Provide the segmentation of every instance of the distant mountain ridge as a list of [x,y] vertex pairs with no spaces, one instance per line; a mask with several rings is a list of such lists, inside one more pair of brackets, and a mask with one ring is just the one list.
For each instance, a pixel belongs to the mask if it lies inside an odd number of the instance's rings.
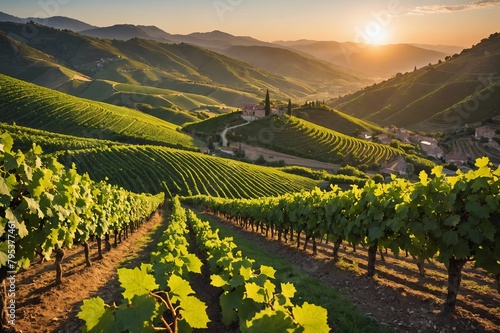
[[90,29],[96,28],[96,27],[87,23],[71,18],[60,16],[55,16],[47,18],[35,18],[37,17],[20,18],[0,11],[0,22],[4,22],[25,23],[32,21],[39,24],[62,30],[67,29],[75,32],[79,32]]
[[411,70],[415,67],[421,67],[444,58],[448,54],[418,47],[408,44],[369,45],[351,42],[319,41],[301,40],[303,41],[279,41],[275,43],[284,47],[288,47],[294,50],[306,53],[316,58],[351,69],[370,73],[384,77],[392,76],[398,72],[405,72]]

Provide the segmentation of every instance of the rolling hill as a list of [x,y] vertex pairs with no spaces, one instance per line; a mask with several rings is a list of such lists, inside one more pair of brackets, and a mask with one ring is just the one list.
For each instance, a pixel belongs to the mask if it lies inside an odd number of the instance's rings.
[[361,132],[366,131],[374,134],[377,133],[384,133],[387,131],[379,125],[350,116],[342,112],[337,111],[325,106],[326,107],[321,107],[311,108],[307,107],[294,109],[292,113],[295,117],[303,119],[310,122],[333,130],[351,136],[357,136]]
[[447,58],[447,61],[425,67],[409,73],[398,75],[393,78],[333,101],[331,106],[353,116],[374,122],[383,125],[394,125],[411,129],[429,132],[455,130],[469,123],[480,122],[497,115],[500,101],[500,34],[496,33],[485,39],[470,49],[463,50],[461,54],[456,56]]
[[175,125],[146,114],[130,109],[75,97],[0,74],[0,118],[3,122],[45,130],[62,134],[119,141],[129,143],[146,143],[163,145],[188,149],[195,149],[194,140],[187,135],[177,131]]
[[77,32],[81,31],[95,28],[96,27],[86,23],[78,20],[66,17],[60,16],[55,16],[47,18],[36,18],[38,17],[21,18],[1,12],[0,13],[0,22],[5,22],[26,23],[32,21],[35,23],[40,24],[54,28],[63,30],[65,29]]
[[[254,146],[259,146],[283,153],[330,163],[346,163],[352,165],[364,165],[375,170],[381,165],[398,156],[409,157],[414,163],[424,166],[430,166],[434,164],[429,161],[415,156],[408,156],[402,149],[398,149],[385,145],[356,138],[296,117],[282,116],[284,117],[269,117],[256,120],[247,125],[233,129],[228,134],[228,139],[232,142],[244,142]],[[217,137],[226,127],[244,123],[239,113],[233,113],[212,118],[182,127],[184,131],[204,137],[209,136]],[[339,125],[346,131],[359,130],[365,126],[376,132],[385,130],[365,122],[358,122],[348,117],[342,117],[340,113],[335,116],[343,124]],[[315,118],[319,120],[321,113],[317,112]]]
[[[132,39],[128,41],[114,40],[103,40],[80,35],[69,31],[62,31],[42,26],[37,26],[38,34],[28,41],[28,46],[41,52],[63,66],[81,73],[93,79],[103,80],[169,89],[178,89],[182,92],[200,94],[201,90],[209,94],[219,90],[221,92],[217,97],[221,104],[240,106],[241,101],[260,99],[263,89],[269,89],[284,98],[304,96],[312,93],[315,89],[296,79],[287,79],[281,76],[267,72],[244,62],[206,49],[186,44],[170,44],[160,43],[152,40]],[[9,36],[22,36],[22,24],[2,22],[0,26],[0,31]],[[78,95],[81,89],[66,89],[65,91]]]
[[261,196],[272,196],[305,189],[313,189],[319,181],[275,169],[188,151],[157,146],[124,145],[117,142],[64,135],[15,125],[15,126],[0,123],[0,131],[9,133],[15,140],[15,149],[29,150],[34,141],[41,146],[47,156],[56,156],[63,165],[69,168],[75,164],[79,173],[88,173],[92,179],[98,181],[106,179],[108,183],[114,184],[135,192],[156,193],[165,192],[171,195],[196,195],[201,194],[232,198],[253,198]]
[[404,72],[413,70],[415,66],[421,67],[444,58],[448,54],[431,50],[421,48],[408,44],[369,45],[365,44],[350,42],[322,41],[314,41],[305,40],[292,42],[278,41],[273,43],[287,47],[310,55],[325,61],[354,70],[370,73],[375,76],[384,77],[388,77],[392,76],[398,72]]
[[296,78],[307,82],[311,84],[326,83],[339,86],[357,85],[360,87],[374,82],[368,79],[368,75],[334,65],[328,62],[320,61],[300,55],[287,49],[265,46],[234,46],[220,52],[230,56],[242,60],[267,71],[275,73],[279,75]]
[[58,155],[58,159],[64,163],[74,162],[80,172],[88,172],[91,178],[95,180],[101,180],[107,178],[110,183],[117,184],[131,191],[153,193],[166,192],[172,195],[179,195],[183,196],[201,194],[232,198],[247,198],[263,196],[272,196],[294,191],[314,188],[319,182],[308,178],[290,174],[271,168],[220,158],[198,153],[156,146],[114,146],[110,148],[62,152]]

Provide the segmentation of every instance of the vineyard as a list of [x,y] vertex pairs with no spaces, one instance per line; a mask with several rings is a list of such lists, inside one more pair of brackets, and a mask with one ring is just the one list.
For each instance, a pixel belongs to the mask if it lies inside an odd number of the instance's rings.
[[359,139],[313,124],[298,118],[273,117],[254,121],[249,125],[234,129],[229,136],[229,140],[236,141],[241,140],[250,144],[261,146],[282,152],[326,162],[337,163],[345,162],[353,165],[366,164],[383,164],[398,156],[405,155],[403,151],[388,146]]
[[455,153],[462,156],[467,157],[471,159],[477,158],[483,156],[487,156],[492,162],[496,163],[500,163],[500,151],[494,148],[489,148],[485,147],[485,144],[477,140],[470,138],[459,138],[450,141],[450,150]]
[[[3,285],[9,274],[20,269],[28,269],[37,258],[50,261],[52,254],[55,258],[55,284],[60,285],[63,280],[62,261],[65,255],[65,249],[80,244],[84,246],[86,264],[90,267],[89,241],[97,239],[99,257],[102,258],[102,239],[106,250],[111,247],[110,238],[114,236],[114,244],[135,230],[164,200],[163,193],[156,196],[144,194],[135,194],[103,182],[94,182],[86,175],[81,176],[73,169],[66,170],[63,165],[53,159],[42,162],[39,156],[42,152],[39,146],[34,145],[32,149],[25,154],[12,151],[13,139],[7,134],[1,134],[0,139],[0,151],[2,164],[0,168],[0,205],[2,212],[0,243],[0,279]],[[6,311],[6,294],[1,293],[2,326],[6,321],[4,315]],[[113,201],[113,205],[105,204]]]
[[142,143],[157,144],[188,149],[195,149],[194,143],[191,137],[177,131],[175,125],[162,121],[155,117],[126,108],[78,98],[12,78],[0,74],[0,116],[3,122],[65,134],[131,143]]
[[[256,264],[254,260],[244,257],[230,238],[221,239],[208,223],[204,223],[192,212],[185,212],[177,198],[173,200],[172,212],[168,227],[164,233],[156,251],[152,255],[150,264],[142,264],[140,268],[119,270],[118,275],[123,290],[124,305],[106,305],[100,297],[84,300],[79,317],[85,321],[85,332],[152,332],[159,330],[175,333],[207,328],[210,321],[206,311],[207,305],[197,298],[190,281],[190,273],[201,273],[201,268],[204,263],[193,253],[189,252],[188,229],[192,230],[196,236],[196,244],[206,253],[211,275],[211,285],[221,290],[220,303],[222,314],[222,320],[227,327],[234,323],[238,324],[241,332],[295,332],[314,333],[329,332],[327,321],[327,311],[323,308],[305,302],[300,306],[291,302],[296,290],[292,283],[273,284],[275,268]],[[311,312],[315,313],[314,317],[309,316]]]
[[131,191],[153,193],[165,192],[172,196],[179,195],[183,196],[203,194],[217,197],[240,198],[251,198],[263,196],[277,195],[300,190],[304,188],[311,189],[318,185],[318,181],[269,168],[236,161],[231,161],[198,153],[156,146],[114,146],[107,148],[63,152],[58,155],[58,160],[67,165],[75,163],[79,171],[88,173],[92,179],[101,180],[108,179],[109,183],[117,184]]
[[500,266],[497,260],[500,256],[498,241],[500,226],[500,202],[498,194],[500,190],[500,168],[492,172],[487,157],[476,161],[476,169],[465,174],[461,173],[453,177],[444,177],[441,166],[434,168],[432,178],[422,171],[419,182],[411,183],[397,178],[388,184],[376,184],[370,180],[362,189],[355,187],[344,192],[338,188],[330,192],[315,191],[284,195],[280,197],[245,200],[232,200],[207,197],[195,197],[187,199],[188,203],[200,205],[245,227],[258,230],[284,241],[296,239],[298,248],[301,244],[301,234],[305,236],[304,250],[311,241],[313,256],[317,253],[317,240],[326,238],[334,242],[333,257],[337,260],[338,251],[343,241],[355,246],[362,245],[368,247],[367,275],[373,277],[376,272],[376,256],[378,248],[389,249],[397,256],[401,252],[406,252],[419,259],[420,270],[423,275],[423,261],[436,259],[448,268],[448,290],[444,306],[444,312],[454,312],[463,266],[469,262],[495,276],[498,284],[500,283]]

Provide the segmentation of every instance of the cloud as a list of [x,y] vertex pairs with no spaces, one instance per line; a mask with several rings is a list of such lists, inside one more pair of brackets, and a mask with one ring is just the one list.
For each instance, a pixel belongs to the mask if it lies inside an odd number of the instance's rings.
[[453,13],[453,12],[469,10],[474,9],[478,9],[486,7],[490,7],[500,5],[500,0],[482,0],[478,1],[475,1],[463,4],[455,5],[439,5],[419,6],[412,9],[408,14],[411,15],[419,15],[439,13]]

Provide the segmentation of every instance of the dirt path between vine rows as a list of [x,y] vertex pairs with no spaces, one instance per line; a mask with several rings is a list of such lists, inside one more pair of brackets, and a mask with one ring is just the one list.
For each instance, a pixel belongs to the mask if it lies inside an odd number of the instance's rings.
[[255,244],[268,250],[279,257],[284,258],[310,275],[317,278],[330,287],[340,290],[340,293],[349,299],[366,315],[374,318],[383,325],[391,328],[397,333],[423,333],[432,332],[445,333],[462,332],[487,333],[500,332],[500,298],[494,279],[483,271],[467,265],[463,270],[462,283],[457,302],[457,312],[451,317],[441,315],[441,307],[446,295],[447,277],[445,267],[438,263],[425,263],[426,273],[425,277],[419,276],[415,259],[405,257],[404,253],[397,258],[389,252],[385,257],[385,263],[381,262],[379,253],[377,256],[377,274],[373,279],[365,276],[367,265],[367,250],[360,247],[354,252],[351,246],[342,245],[339,253],[340,261],[336,264],[332,259],[332,244],[318,244],[318,254],[313,257],[311,243],[305,252],[303,248],[304,238],[301,239],[301,248],[297,249],[296,242],[284,243],[260,233],[245,230],[230,222],[218,219],[223,223],[228,224],[233,231],[250,240]]
[[108,304],[119,301],[121,297],[120,287],[117,278],[117,268],[122,267],[136,267],[143,261],[149,261],[149,255],[156,245],[154,241],[164,229],[164,220],[161,212],[156,212],[153,217],[115,248],[108,252],[104,252],[104,258],[96,261],[97,253],[96,243],[90,247],[93,264],[89,269],[85,265],[83,247],[77,246],[67,251],[63,264],[63,285],[54,287],[55,274],[53,261],[41,263],[36,263],[26,271],[16,274],[17,288],[16,303],[17,301],[15,332],[32,333],[50,333],[54,332],[65,333],[73,333],[80,332],[80,328],[83,322],[76,317],[82,303],[83,299],[99,296]]

